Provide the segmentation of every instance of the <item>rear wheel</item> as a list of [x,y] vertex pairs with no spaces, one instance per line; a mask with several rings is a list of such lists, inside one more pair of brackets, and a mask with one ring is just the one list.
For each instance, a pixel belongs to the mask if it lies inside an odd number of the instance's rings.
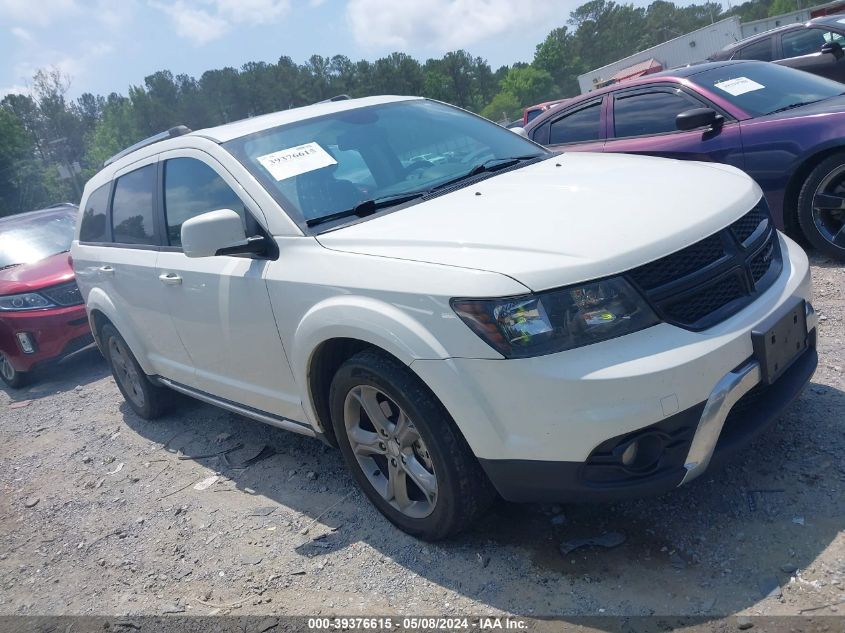
[[11,364],[6,355],[0,352],[0,376],[5,384],[12,388],[16,389],[24,386],[28,383],[29,373],[17,371]]
[[152,420],[162,415],[172,400],[172,392],[168,389],[155,384],[143,371],[123,338],[111,324],[107,324],[102,327],[100,334],[104,345],[105,353],[113,374],[116,383],[127,403],[141,418]]
[[838,153],[824,160],[810,173],[801,190],[798,203],[798,221],[804,235],[811,244],[825,255],[845,261],[845,153]]
[[357,482],[374,505],[393,523],[408,533],[421,538],[432,540],[448,537],[466,528],[487,508],[494,497],[493,489],[468,446],[443,406],[419,378],[400,362],[385,354],[368,350],[352,357],[341,366],[331,384],[330,400],[333,426],[346,462]]

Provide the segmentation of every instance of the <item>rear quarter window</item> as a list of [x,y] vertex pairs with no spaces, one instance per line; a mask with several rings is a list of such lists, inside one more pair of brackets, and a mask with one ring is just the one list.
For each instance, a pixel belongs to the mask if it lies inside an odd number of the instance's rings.
[[107,184],[100,187],[90,194],[81,213],[79,240],[83,242],[103,242],[107,241],[107,209],[109,200],[110,184]]

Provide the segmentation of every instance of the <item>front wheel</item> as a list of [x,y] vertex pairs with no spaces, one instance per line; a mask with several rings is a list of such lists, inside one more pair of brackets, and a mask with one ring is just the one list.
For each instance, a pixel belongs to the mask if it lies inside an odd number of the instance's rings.
[[393,523],[410,534],[428,540],[436,540],[456,534],[470,525],[490,505],[495,493],[473,454],[443,406],[419,378],[401,363],[386,354],[368,350],[355,355],[343,364],[332,381],[330,396],[332,422],[341,450],[354,478],[374,505]]
[[28,381],[29,374],[24,372],[18,371],[13,367],[6,355],[0,352],[0,376],[5,384],[14,389],[20,388],[26,385]]
[[845,153],[838,153],[827,158],[814,168],[806,180],[800,192],[798,204],[798,219],[800,228],[808,241],[822,253],[832,258],[845,260]]

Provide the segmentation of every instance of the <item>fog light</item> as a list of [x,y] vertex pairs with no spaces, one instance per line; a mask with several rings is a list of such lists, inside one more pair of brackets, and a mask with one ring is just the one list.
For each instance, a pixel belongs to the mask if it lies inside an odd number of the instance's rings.
[[20,346],[24,353],[28,354],[32,354],[36,351],[32,337],[29,333],[23,332],[16,333]]
[[626,466],[630,466],[634,464],[636,460],[639,450],[638,442],[634,441],[625,449],[621,457],[622,463]]

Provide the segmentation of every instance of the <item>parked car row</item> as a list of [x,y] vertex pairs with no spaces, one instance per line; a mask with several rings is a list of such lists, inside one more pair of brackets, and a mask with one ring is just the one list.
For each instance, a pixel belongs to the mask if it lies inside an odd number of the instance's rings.
[[73,238],[78,212],[77,205],[67,203],[46,209],[0,218],[0,377],[8,385],[15,388],[23,386],[33,370],[55,361],[92,343],[84,302],[75,281],[68,254]]
[[805,23],[785,25],[742,40],[727,47],[711,57],[708,61],[737,60],[749,60],[768,61],[805,71],[845,83],[845,52],[842,47],[845,43],[845,16],[840,14],[815,18]]
[[[443,538],[469,526],[498,494],[512,501],[608,500],[667,491],[693,480],[760,434],[804,387],[816,369],[816,330],[807,257],[798,245],[776,229],[770,205],[781,220],[783,205],[765,198],[759,185],[737,167],[634,156],[551,151],[482,118],[434,101],[402,96],[325,102],[193,132],[181,127],[139,143],[112,159],[86,185],[71,254],[95,337],[129,406],[144,419],[163,414],[174,391],[339,447],[354,479],[377,508],[399,528],[423,538]],[[646,111],[674,111],[669,96],[712,111],[680,112],[691,136],[716,138],[725,157],[749,152],[727,142],[752,125],[760,94],[740,99],[716,98],[719,90],[741,96],[771,85],[752,65],[721,64],[709,78],[688,75],[654,86]],[[610,142],[615,94],[603,93],[539,116],[531,133],[544,143]],[[782,149],[762,149],[773,166],[796,141],[784,141]],[[650,123],[637,115],[628,124],[641,135]],[[828,98],[829,83],[812,86],[819,98]]]
[[620,152],[728,164],[739,168],[753,177],[762,187],[777,227],[803,237],[825,255],[845,260],[845,85],[787,67],[756,61],[722,61],[702,64],[646,76],[582,95],[537,117],[525,128],[530,139],[562,151]]

